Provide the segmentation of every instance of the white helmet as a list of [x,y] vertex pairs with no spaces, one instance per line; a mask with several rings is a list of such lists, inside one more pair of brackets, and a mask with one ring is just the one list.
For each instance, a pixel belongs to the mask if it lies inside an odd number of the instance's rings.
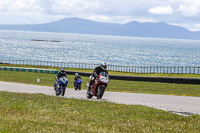
[[106,70],[107,68],[107,64],[104,62],[102,62],[100,66],[103,70]]
[[78,73],[75,73],[75,76],[78,76]]

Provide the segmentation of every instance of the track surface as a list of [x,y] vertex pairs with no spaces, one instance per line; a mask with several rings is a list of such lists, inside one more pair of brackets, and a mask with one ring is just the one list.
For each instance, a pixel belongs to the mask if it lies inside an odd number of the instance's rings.
[[[172,112],[183,115],[198,114],[200,115],[200,97],[179,96],[169,95],[146,94],[132,93],[111,92],[110,92],[106,91],[103,96],[101,100],[97,100],[94,96],[91,100],[103,101],[107,101],[116,103],[132,105],[142,105],[159,109],[165,110],[171,112]],[[14,92],[23,93],[43,93],[43,94],[55,96],[55,91],[54,93],[53,87],[42,86],[25,84],[6,82],[0,81],[0,91]],[[65,98],[83,99],[87,99],[86,96],[86,90],[76,91],[73,89],[66,88]]]

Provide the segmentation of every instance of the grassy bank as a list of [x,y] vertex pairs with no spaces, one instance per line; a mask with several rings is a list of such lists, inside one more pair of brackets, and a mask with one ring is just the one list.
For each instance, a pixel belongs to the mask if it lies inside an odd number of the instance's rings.
[[[139,93],[158,94],[172,95],[191,96],[196,96],[200,97],[200,85],[182,84],[171,84],[167,83],[147,82],[131,81],[115,80],[111,80],[106,91],[128,92],[135,93]],[[16,82],[21,83],[32,84],[48,86],[53,86],[55,79],[55,75],[51,74],[34,73],[28,72],[16,72],[4,71],[0,71],[0,80],[3,81]],[[74,75],[68,75],[69,81],[68,88],[73,88],[73,81]],[[82,76],[83,81],[82,85],[82,89],[86,89],[85,84],[89,81],[89,77],[86,77]],[[41,82],[38,83],[37,80],[39,78]]]
[[0,132],[66,132],[100,132],[98,133],[123,132],[129,133],[136,132],[138,133],[143,132],[187,132],[200,132],[200,116],[194,115],[187,117],[181,116],[163,111],[142,106],[134,106],[117,104],[105,102],[89,101],[81,100],[69,99],[58,97],[48,96],[41,94],[26,94],[14,93],[0,92],[0,102],[1,100],[0,109]]

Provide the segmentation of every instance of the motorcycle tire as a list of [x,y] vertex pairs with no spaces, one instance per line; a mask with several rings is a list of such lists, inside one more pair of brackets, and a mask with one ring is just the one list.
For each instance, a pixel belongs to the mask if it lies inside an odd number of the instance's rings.
[[77,88],[80,90],[81,90],[81,85]]
[[56,90],[55,92],[56,96],[59,96],[59,94]]
[[94,96],[93,95],[92,96],[88,90],[87,89],[87,94],[86,95],[88,99],[90,99]]
[[66,95],[65,94],[66,87],[62,87],[61,97],[62,96]]
[[105,87],[99,86],[98,85],[97,98],[97,99],[101,99],[105,91]]
[[57,89],[59,89],[58,87],[55,91],[56,96],[59,96],[61,92]]

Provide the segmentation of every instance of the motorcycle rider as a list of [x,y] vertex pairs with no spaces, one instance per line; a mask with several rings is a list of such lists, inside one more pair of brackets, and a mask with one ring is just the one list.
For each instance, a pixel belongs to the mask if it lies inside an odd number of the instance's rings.
[[67,77],[67,72],[66,74],[65,68],[61,68],[60,72],[58,72],[55,78],[54,90],[55,88],[56,90],[56,86],[58,85],[59,78],[63,76]]
[[107,64],[104,62],[102,62],[101,65],[96,67],[93,72],[91,80],[89,81],[89,85],[88,89],[90,92],[91,86],[94,82],[96,78],[97,79],[100,73],[103,72],[107,72],[108,74],[107,68]]
[[75,88],[75,84],[77,80],[77,79],[81,79],[80,75],[77,73],[75,73],[74,82],[74,86]]

